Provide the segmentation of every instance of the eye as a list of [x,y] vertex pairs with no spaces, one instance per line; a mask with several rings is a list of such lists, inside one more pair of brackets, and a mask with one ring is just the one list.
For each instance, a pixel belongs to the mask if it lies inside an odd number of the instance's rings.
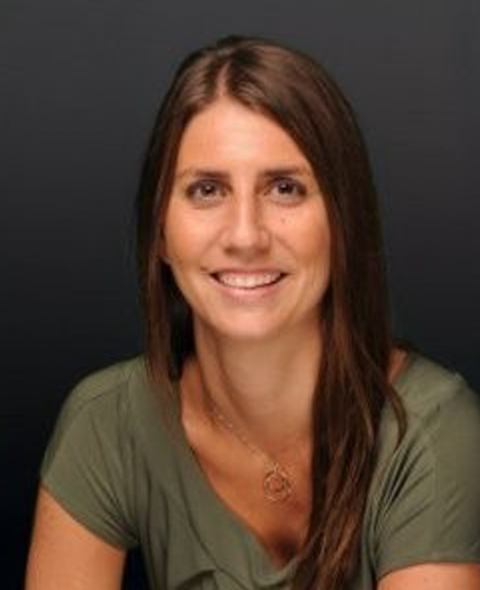
[[287,198],[294,199],[298,199],[306,195],[307,191],[305,186],[299,182],[291,179],[285,178],[280,178],[275,181],[272,188],[282,199]]
[[217,182],[208,180],[196,181],[198,182],[193,183],[187,187],[185,193],[189,198],[193,200],[204,201],[210,201],[222,197],[224,193],[219,186]]

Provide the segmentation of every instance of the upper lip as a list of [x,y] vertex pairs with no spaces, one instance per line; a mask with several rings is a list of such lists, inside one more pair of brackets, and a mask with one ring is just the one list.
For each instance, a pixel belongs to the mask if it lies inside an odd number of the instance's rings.
[[209,274],[215,275],[224,274],[253,275],[274,274],[286,274],[285,272],[277,268],[248,269],[242,268],[226,268],[213,271]]

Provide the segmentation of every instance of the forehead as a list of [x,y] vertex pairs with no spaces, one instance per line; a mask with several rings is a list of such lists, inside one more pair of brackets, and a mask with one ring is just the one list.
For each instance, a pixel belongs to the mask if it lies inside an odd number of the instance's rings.
[[244,163],[252,166],[259,167],[272,165],[289,166],[297,165],[309,168],[307,160],[290,135],[276,122],[264,115],[254,111],[230,99],[220,99],[194,117],[187,126],[181,139],[177,161],[177,172],[188,166],[198,166],[211,165],[212,161],[219,165],[227,166]]

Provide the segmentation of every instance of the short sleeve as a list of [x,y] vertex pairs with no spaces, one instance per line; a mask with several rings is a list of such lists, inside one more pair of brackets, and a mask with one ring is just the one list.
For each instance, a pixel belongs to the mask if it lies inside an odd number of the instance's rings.
[[112,390],[99,389],[95,379],[87,378],[72,391],[63,406],[45,453],[40,470],[42,484],[67,512],[92,532],[109,543],[122,548],[131,548],[137,544],[128,501],[127,492],[125,439],[129,437],[125,416],[126,392],[117,384]]
[[385,471],[376,499],[374,526],[374,559],[377,579],[393,570],[415,564],[433,562],[480,563],[480,473],[478,469],[480,448],[480,400],[468,387],[462,379],[457,378],[454,390],[446,401],[437,404],[427,416],[411,417],[407,434],[399,447],[394,452]]

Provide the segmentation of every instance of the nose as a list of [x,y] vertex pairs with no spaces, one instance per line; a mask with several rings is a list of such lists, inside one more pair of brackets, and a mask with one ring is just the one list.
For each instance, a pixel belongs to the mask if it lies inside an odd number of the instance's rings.
[[231,199],[227,214],[227,219],[222,234],[221,240],[223,248],[230,253],[234,253],[246,257],[251,257],[264,252],[270,247],[270,233],[262,209],[262,205],[256,196],[251,194],[243,194],[235,196]]

